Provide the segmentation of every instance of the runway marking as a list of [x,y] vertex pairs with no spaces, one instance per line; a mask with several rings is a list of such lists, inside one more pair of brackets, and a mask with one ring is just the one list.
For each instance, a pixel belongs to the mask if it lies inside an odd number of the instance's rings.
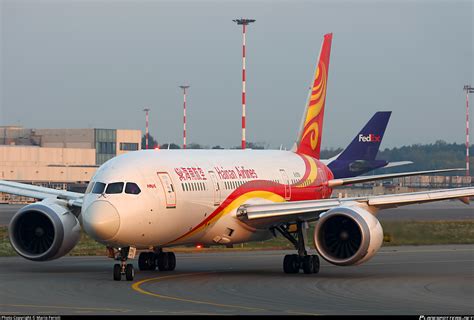
[[34,305],[14,304],[0,304],[0,306],[18,307],[31,308],[45,308],[58,309],[79,310],[101,311],[111,311],[124,312],[128,312],[132,310],[124,309],[102,308],[97,308],[93,307],[87,308],[89,307],[82,307],[62,306],[52,306]]
[[437,250],[433,249],[425,250],[410,250],[406,251],[402,250],[396,250],[396,249],[389,251],[380,251],[376,254],[383,254],[390,253],[388,254],[399,253],[419,253],[438,252],[454,252],[452,251],[459,252],[474,251],[474,248],[469,248],[471,249],[445,249]]
[[[474,260],[439,260],[435,261],[412,261],[406,262],[406,261],[383,263],[368,263],[361,266],[380,265],[387,265],[406,264],[420,264],[439,263],[447,263],[447,262],[451,263],[455,262],[459,263],[464,262],[474,262]],[[336,267],[338,266],[332,265],[330,265]]]
[[248,310],[252,310],[265,311],[264,309],[252,307],[248,307],[235,305],[222,304],[205,301],[195,300],[176,297],[159,294],[144,290],[140,287],[145,283],[154,282],[158,282],[167,279],[171,279],[185,277],[196,276],[200,275],[218,273],[216,272],[201,272],[199,273],[191,273],[176,275],[160,277],[150,278],[139,281],[131,285],[132,289],[140,293],[156,297],[161,299],[165,299],[178,301],[198,304],[202,304],[228,308],[235,308]]
[[323,314],[314,313],[298,312],[300,311],[285,310],[287,311],[283,311],[290,314],[301,315],[307,315],[316,316],[320,316]]

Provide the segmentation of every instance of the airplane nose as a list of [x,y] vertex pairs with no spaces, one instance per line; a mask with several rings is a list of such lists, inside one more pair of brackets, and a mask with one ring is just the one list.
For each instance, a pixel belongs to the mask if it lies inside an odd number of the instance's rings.
[[115,207],[107,201],[98,200],[100,201],[94,201],[85,211],[82,216],[84,230],[92,237],[96,240],[108,240],[114,237],[118,232],[120,224],[120,217]]

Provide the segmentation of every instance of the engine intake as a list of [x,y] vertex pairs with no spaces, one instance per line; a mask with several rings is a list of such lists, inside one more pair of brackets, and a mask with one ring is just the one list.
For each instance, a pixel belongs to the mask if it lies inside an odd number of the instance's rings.
[[314,232],[314,243],[317,250],[324,259],[333,264],[343,266],[360,264],[370,259],[378,250],[381,247],[383,239],[383,231],[379,222],[371,213],[364,209],[355,205],[356,206],[343,206],[332,209],[321,215]]
[[21,256],[27,259],[35,261],[43,261],[56,259],[66,254],[78,243],[80,236],[80,225],[77,219],[66,207],[54,202],[45,201],[40,202],[28,205],[19,210],[12,219],[9,226],[9,232],[10,242],[15,251]]

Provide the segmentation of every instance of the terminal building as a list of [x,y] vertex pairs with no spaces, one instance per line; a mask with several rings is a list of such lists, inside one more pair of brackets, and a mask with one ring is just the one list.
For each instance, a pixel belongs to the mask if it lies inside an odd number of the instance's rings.
[[[99,166],[108,160],[118,155],[131,151],[140,150],[142,134],[140,130],[103,129],[96,128],[84,129],[29,129],[17,126],[2,126],[0,130],[0,179],[15,181],[75,191],[83,191]],[[0,194],[0,202],[11,202],[9,196]]]

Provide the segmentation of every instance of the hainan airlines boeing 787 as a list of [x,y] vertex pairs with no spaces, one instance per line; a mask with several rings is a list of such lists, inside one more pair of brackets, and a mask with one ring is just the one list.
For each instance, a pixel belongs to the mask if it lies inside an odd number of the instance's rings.
[[17,253],[27,259],[38,261],[55,259],[65,255],[78,243],[81,226],[86,233],[108,248],[110,256],[118,260],[113,269],[113,280],[120,280],[124,275],[127,280],[133,280],[134,269],[127,259],[133,258],[137,249],[142,251],[138,260],[139,270],[174,270],[176,265],[175,255],[162,249],[184,244],[232,244],[269,239],[279,233],[293,243],[297,254],[284,256],[283,267],[285,273],[317,273],[319,269],[319,256],[307,254],[305,235],[308,222],[317,221],[313,237],[315,246],[320,256],[332,264],[344,266],[360,264],[372,258],[382,244],[383,230],[375,215],[379,209],[417,203],[456,198],[466,201],[474,195],[474,187],[401,194],[338,199],[330,198],[333,187],[355,183],[389,178],[450,171],[454,169],[344,178],[334,178],[333,173],[319,158],[332,34],[326,34],[324,38],[312,86],[295,149],[291,151],[261,150],[145,150],[128,153],[109,160],[98,169],[84,194],[69,192],[5,181],[0,181],[0,192],[29,196],[42,200],[24,207],[13,217],[9,227],[10,241]]

